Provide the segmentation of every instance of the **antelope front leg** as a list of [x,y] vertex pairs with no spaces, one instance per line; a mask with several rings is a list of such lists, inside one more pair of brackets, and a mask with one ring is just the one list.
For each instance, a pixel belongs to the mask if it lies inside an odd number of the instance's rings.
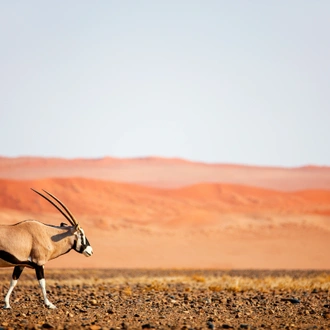
[[14,269],[12,276],[12,278],[8,292],[6,296],[5,297],[5,304],[4,308],[6,309],[10,309],[11,308],[9,300],[12,292],[17,283],[20,276],[24,268],[23,266],[15,266]]
[[42,266],[35,266],[36,276],[39,282],[40,287],[41,287],[45,305],[49,308],[51,309],[55,309],[57,307],[51,303],[48,299],[47,297],[46,286],[46,282],[44,276],[44,267]]

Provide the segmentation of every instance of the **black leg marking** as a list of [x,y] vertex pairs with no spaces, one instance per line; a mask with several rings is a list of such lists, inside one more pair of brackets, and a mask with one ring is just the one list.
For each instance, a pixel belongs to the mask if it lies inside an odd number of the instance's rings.
[[25,267],[23,266],[15,266],[14,269],[12,276],[13,281],[14,280],[18,280],[21,274]]
[[11,309],[9,300],[12,292],[17,283],[20,276],[25,266],[15,266],[14,269],[12,276],[12,278],[8,292],[5,298],[5,304],[4,308],[7,309]]
[[47,307],[53,309],[57,307],[51,303],[48,299],[47,297],[46,286],[46,282],[44,278],[44,267],[42,266],[36,265],[34,266],[36,274],[36,275],[40,285],[44,299],[45,304]]
[[36,265],[35,268],[36,276],[38,280],[44,279],[44,268],[45,267]]

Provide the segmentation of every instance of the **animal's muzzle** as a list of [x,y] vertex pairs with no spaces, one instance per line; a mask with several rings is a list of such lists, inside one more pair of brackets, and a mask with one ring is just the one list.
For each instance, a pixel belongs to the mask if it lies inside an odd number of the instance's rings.
[[84,249],[83,254],[87,257],[88,257],[92,256],[93,252],[93,250],[91,246],[88,246]]

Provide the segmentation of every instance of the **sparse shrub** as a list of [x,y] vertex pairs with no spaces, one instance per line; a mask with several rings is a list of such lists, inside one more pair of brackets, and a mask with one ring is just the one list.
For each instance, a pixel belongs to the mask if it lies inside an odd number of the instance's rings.
[[213,292],[220,292],[224,289],[220,286],[209,286],[209,290]]
[[205,283],[206,279],[205,281],[205,277],[200,275],[195,274],[191,276],[192,280],[199,283]]
[[126,286],[128,287],[123,288],[121,292],[126,295],[129,296],[133,295],[132,294],[132,290],[130,286]]

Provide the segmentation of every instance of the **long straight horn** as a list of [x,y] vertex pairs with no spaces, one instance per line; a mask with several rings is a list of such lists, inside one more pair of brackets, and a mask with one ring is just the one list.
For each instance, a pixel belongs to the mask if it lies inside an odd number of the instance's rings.
[[45,192],[55,199],[55,200],[59,202],[59,203],[68,213],[71,217],[70,217],[61,210],[58,205],[57,205],[51,200],[46,196],[36,190],[32,188],[30,189],[45,199],[50,203],[66,218],[73,226],[77,226],[77,225],[76,221],[71,218],[73,217],[70,211],[65,207],[63,203],[59,201],[56,197],[51,195],[51,194],[46,191]]
[[79,225],[75,218],[68,208],[66,207],[64,203],[60,201],[57,197],[50,193],[45,190],[42,190],[58,202],[65,210],[68,214],[71,219],[72,219],[73,225],[78,226],[79,226]]

